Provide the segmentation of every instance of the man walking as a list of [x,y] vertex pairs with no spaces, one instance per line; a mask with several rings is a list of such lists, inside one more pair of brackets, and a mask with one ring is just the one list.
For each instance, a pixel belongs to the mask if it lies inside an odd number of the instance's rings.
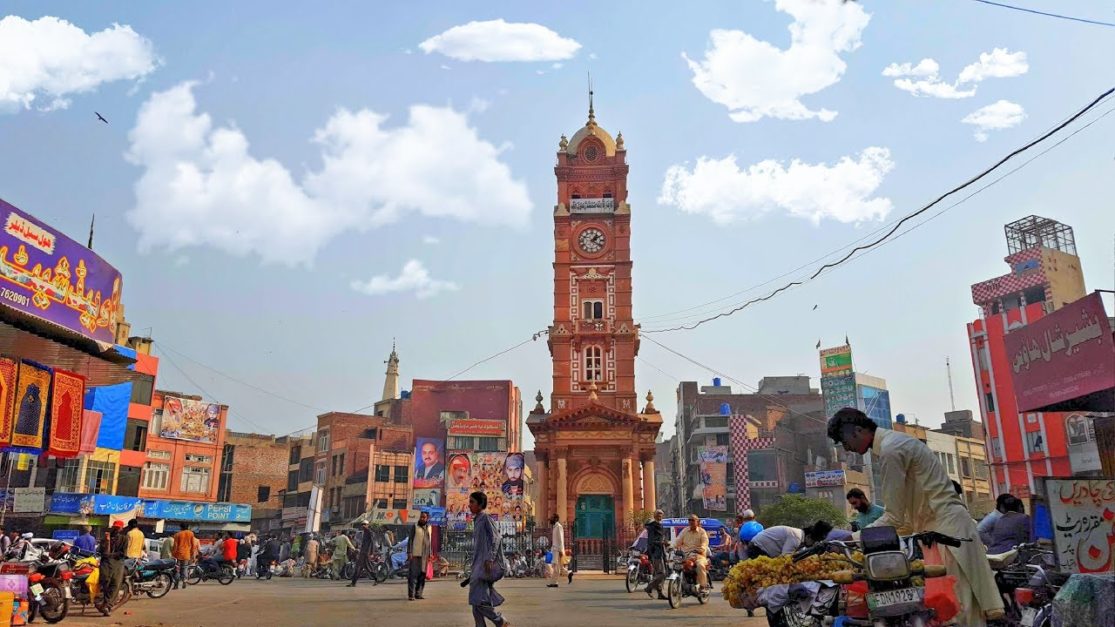
[[116,521],[110,529],[105,532],[100,548],[100,583],[104,596],[104,607],[107,612],[111,612],[124,577],[124,568],[122,560],[125,554],[126,538],[121,531],[124,525],[122,521]]
[[332,559],[333,575],[335,579],[343,579],[343,571],[348,560],[348,552],[355,549],[355,548],[348,536],[341,532],[337,532],[332,541]]
[[555,588],[559,587],[558,581],[564,573],[564,567],[562,559],[564,555],[564,532],[557,513],[553,513],[549,520],[552,526],[551,548],[552,556],[553,573],[551,583],[546,585],[550,588]]
[[177,577],[175,583],[175,589],[187,587],[186,580],[191,562],[197,558],[197,552],[195,548],[195,536],[189,528],[189,523],[182,522],[180,531],[173,536],[173,543],[172,554],[177,563]]
[[[76,538],[74,542],[74,546],[86,554],[91,555],[96,552],[96,539],[92,533],[92,527],[89,525],[84,525],[82,528],[83,533]],[[0,549],[4,548],[1,542],[0,544]]]
[[126,543],[125,558],[129,560],[138,560],[144,558],[146,554],[144,543],[145,537],[142,531],[138,527],[138,521],[133,518],[128,521],[126,529]]
[[[931,530],[957,538],[976,539],[978,535],[975,524],[937,457],[925,444],[903,433],[877,429],[877,424],[859,409],[845,408],[835,413],[828,423],[827,436],[848,451],[863,455],[870,450],[880,471],[882,500],[888,505],[885,513],[870,526],[893,526],[900,535]],[[955,589],[962,608],[957,620],[960,624],[976,627],[984,625],[986,620],[998,620],[1004,616],[1003,603],[983,548],[975,541],[965,541],[958,548],[942,547],[941,554],[948,573],[956,577]]]
[[428,512],[422,511],[416,525],[411,528],[408,543],[409,560],[408,579],[408,600],[422,599],[426,580],[426,571],[427,565],[430,561],[432,552],[432,540],[428,525]]
[[371,572],[370,563],[370,556],[374,549],[375,541],[369,523],[365,520],[361,524],[360,546],[357,555],[356,562],[351,581],[348,587],[355,587],[357,580],[366,573]]
[[659,509],[655,511],[653,520],[646,523],[647,537],[647,550],[648,558],[652,567],[653,577],[647,588],[647,594],[653,598],[655,592],[657,592],[657,598],[663,600],[667,598],[661,588],[666,576],[665,551],[667,543],[666,534],[661,522],[664,516],[663,510]]

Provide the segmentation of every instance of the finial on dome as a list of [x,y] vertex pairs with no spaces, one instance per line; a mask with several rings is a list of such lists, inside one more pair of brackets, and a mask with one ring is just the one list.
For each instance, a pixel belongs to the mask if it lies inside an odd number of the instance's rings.
[[593,102],[593,97],[594,93],[590,87],[589,94],[589,102],[588,121],[586,122],[586,126],[596,126]]
[[622,132],[618,132],[616,139],[616,150],[625,150],[624,143]]
[[589,396],[589,400],[594,402],[598,400],[598,396],[597,393],[598,389],[594,381],[590,386],[589,391],[590,392]]
[[652,391],[648,390],[646,397],[647,403],[644,409],[643,413],[648,414],[654,413],[658,413],[656,408],[654,406],[653,401],[654,399]]
[[532,413],[537,414],[544,414],[545,410],[542,404],[543,398],[544,398],[540,390],[539,390],[535,397],[536,405],[532,411]]
[[569,142],[566,136],[562,133],[559,143],[559,149],[566,150],[568,146]]

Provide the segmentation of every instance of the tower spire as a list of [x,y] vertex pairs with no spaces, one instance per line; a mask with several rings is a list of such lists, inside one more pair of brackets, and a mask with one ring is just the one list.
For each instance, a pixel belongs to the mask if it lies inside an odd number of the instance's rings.
[[385,362],[387,365],[385,381],[381,400],[390,400],[399,398],[399,365],[400,361],[396,351],[396,343],[393,337],[392,350],[388,358]]
[[596,126],[593,102],[593,97],[594,95],[591,78],[591,73],[588,74],[588,87],[589,101],[588,120],[585,126]]

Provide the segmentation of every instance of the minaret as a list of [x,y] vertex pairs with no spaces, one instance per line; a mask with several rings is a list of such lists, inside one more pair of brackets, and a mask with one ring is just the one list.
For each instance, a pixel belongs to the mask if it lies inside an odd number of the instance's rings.
[[398,399],[400,395],[399,378],[399,359],[396,350],[395,340],[393,340],[392,350],[386,363],[387,365],[385,381],[381,401]]

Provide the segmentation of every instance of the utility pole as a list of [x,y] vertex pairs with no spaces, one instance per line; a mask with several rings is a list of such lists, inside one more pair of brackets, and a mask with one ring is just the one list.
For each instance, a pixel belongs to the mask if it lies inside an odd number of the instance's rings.
[[948,379],[948,383],[950,395],[950,401],[951,411],[956,411],[955,402],[952,379],[951,374],[951,367],[949,357],[946,356],[946,368]]

